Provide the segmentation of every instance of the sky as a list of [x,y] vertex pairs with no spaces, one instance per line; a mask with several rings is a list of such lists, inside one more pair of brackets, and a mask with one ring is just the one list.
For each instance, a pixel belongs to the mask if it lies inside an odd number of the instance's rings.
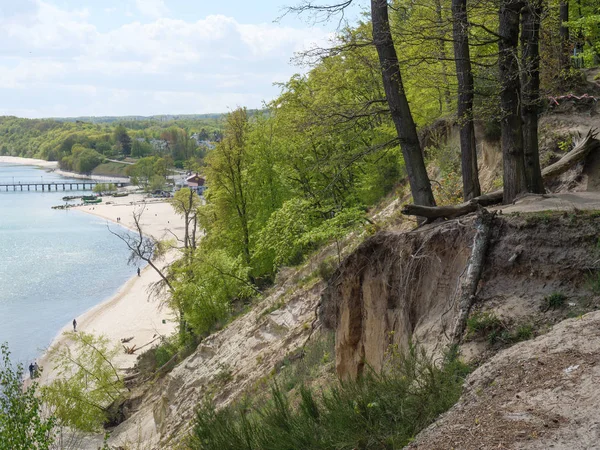
[[286,6],[295,5],[299,0],[0,0],[0,114],[32,118],[49,117],[104,116],[175,114],[194,114],[226,112],[241,106],[257,108],[277,96],[281,89],[273,84],[287,81],[293,74],[308,70],[291,62],[295,53],[317,45],[326,45],[339,22],[315,23],[307,17],[288,15],[277,21]]

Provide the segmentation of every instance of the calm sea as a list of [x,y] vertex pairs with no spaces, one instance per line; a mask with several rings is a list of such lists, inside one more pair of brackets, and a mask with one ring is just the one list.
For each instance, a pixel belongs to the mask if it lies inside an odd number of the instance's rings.
[[[0,187],[0,342],[8,342],[13,362],[27,363],[41,354],[61,328],[75,317],[102,301],[112,296],[135,272],[136,268],[127,265],[129,254],[124,244],[107,230],[106,221],[91,215],[77,211],[52,210],[50,206],[63,204],[62,197],[66,195],[82,195],[82,192],[69,191],[47,192],[5,192]],[[0,184],[7,182],[47,182],[69,180],[35,167],[0,164]]]

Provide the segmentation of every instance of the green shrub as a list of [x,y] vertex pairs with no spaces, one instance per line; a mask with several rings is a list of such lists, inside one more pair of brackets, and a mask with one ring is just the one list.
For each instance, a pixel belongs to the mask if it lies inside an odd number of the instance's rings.
[[486,312],[478,312],[471,315],[467,320],[467,337],[481,337],[498,336],[505,328],[502,322],[494,313]]
[[331,332],[319,336],[319,338],[310,341],[304,349],[299,349],[296,353],[286,356],[279,367],[281,384],[286,393],[299,385],[305,384],[311,379],[317,378],[322,367],[330,362],[335,351],[335,334]]
[[545,310],[554,309],[552,310],[563,308],[565,305],[567,297],[563,294],[559,292],[554,292],[544,298]]
[[534,327],[530,324],[521,324],[512,334],[512,342],[518,342],[528,340],[532,338],[534,334]]
[[318,271],[319,275],[323,281],[328,282],[331,277],[336,270],[338,266],[337,257],[329,257],[320,262],[318,267]]
[[401,356],[389,370],[381,374],[369,371],[358,381],[338,382],[321,393],[305,387],[300,388],[298,402],[291,402],[278,385],[272,385],[270,400],[260,406],[253,407],[252,402],[260,399],[247,398],[238,404],[227,406],[217,411],[211,402],[203,403],[198,410],[189,443],[190,448],[205,450],[234,450],[361,449],[401,449],[421,430],[431,423],[458,400],[467,371],[466,366],[454,358],[448,358],[441,367],[436,366],[430,357],[413,347],[408,353]]
[[42,400],[39,395],[38,383],[34,380],[26,389],[23,385],[23,369],[22,365],[13,366],[10,360],[10,354],[7,344],[1,344],[0,349],[0,449],[23,450],[35,449],[42,450],[52,449],[56,434],[56,418],[52,416],[46,418],[43,413]]
[[596,273],[591,273],[587,276],[586,283],[587,287],[596,295],[600,295],[600,272],[594,272]]

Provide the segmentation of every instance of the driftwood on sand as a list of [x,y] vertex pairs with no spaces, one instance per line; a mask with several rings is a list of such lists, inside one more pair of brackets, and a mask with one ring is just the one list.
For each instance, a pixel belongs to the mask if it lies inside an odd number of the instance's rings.
[[[450,219],[462,216],[477,211],[479,206],[489,206],[501,203],[503,199],[503,190],[499,190],[474,198],[467,202],[456,205],[431,207],[409,204],[404,206],[402,210],[402,214],[422,217],[432,220],[442,218]],[[600,149],[600,140],[597,139],[597,133],[595,129],[590,129],[586,136],[578,141],[573,149],[558,161],[542,170],[542,178],[546,181],[563,173],[573,166],[587,157],[590,152]]]

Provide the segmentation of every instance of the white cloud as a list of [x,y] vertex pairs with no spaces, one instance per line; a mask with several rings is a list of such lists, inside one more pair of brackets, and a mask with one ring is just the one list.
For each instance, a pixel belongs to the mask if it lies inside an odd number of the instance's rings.
[[154,18],[158,18],[166,16],[169,12],[169,10],[165,4],[163,0],[135,0],[136,5],[139,11],[144,15]]
[[[59,8],[48,1],[36,0],[34,5],[9,16],[0,16],[0,95],[3,99],[1,114],[38,109],[38,116],[54,115],[71,107],[80,111],[67,114],[135,114],[213,112],[240,105],[259,108],[262,100],[268,100],[278,93],[272,85],[273,81],[284,81],[299,69],[288,64],[294,52],[304,50],[315,43],[323,44],[329,35],[320,29],[285,27],[273,24],[244,24],[224,15],[212,15],[196,21],[188,21],[161,16],[147,23],[135,21],[100,31],[87,9],[68,10]],[[158,11],[162,2],[138,1],[148,10]]]

